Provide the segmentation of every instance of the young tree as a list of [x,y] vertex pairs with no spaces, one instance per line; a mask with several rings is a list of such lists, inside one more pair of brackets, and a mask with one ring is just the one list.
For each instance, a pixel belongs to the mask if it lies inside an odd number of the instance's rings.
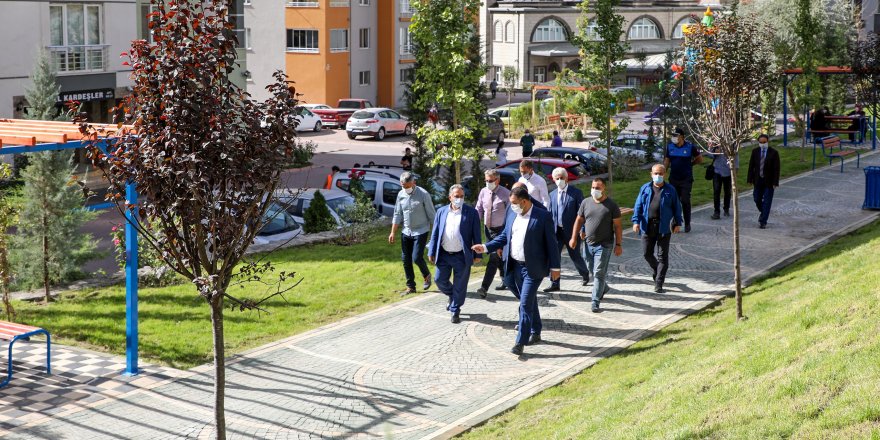
[[[144,240],[156,249],[171,269],[191,281],[210,309],[214,357],[214,411],[216,439],[226,438],[224,402],[225,392],[224,307],[239,310],[262,310],[263,302],[292,288],[291,273],[280,272],[275,283],[265,282],[273,267],[268,262],[252,261],[238,265],[263,224],[282,171],[300,145],[294,127],[296,93],[281,71],[275,73],[275,82],[266,86],[271,98],[259,103],[250,100],[247,94],[229,79],[236,63],[236,39],[225,0],[150,0],[156,10],[147,16],[154,43],[136,39],[126,55],[132,70],[133,90],[116,109],[116,123],[124,123],[114,138],[105,138],[83,122],[81,132],[94,141],[89,155],[109,181],[108,196]],[[229,288],[254,279],[270,285],[263,299],[234,296]],[[140,196],[136,204],[127,204],[123,196],[134,185]]]
[[34,120],[67,120],[66,115],[62,112],[56,106],[60,90],[60,86],[57,82],[56,76],[52,69],[47,52],[40,50],[32,75],[32,87],[25,90],[25,98],[28,104],[26,118]]
[[[519,75],[517,69],[511,66],[505,66],[502,71],[502,79],[503,85],[507,93],[508,101],[508,111],[509,113],[513,94],[514,94],[517,81]],[[511,133],[511,117],[508,115],[507,133]]]
[[[686,60],[686,77],[697,98],[695,102],[698,106],[698,118],[687,122],[691,132],[700,134],[698,140],[720,147],[731,169],[735,169],[734,165],[742,144],[753,137],[750,114],[751,107],[759,98],[760,92],[770,87],[778,79],[778,72],[773,68],[772,35],[770,28],[761,25],[752,17],[739,15],[735,7],[731,12],[714,20],[714,24],[693,25],[685,35]],[[734,269],[736,308],[736,319],[743,319],[738,197],[737,180],[735,174],[732,180]]]
[[303,213],[303,217],[304,223],[303,228],[306,233],[313,233],[322,232],[334,229],[337,223],[331,214],[326,202],[326,200],[321,191],[315,189],[313,198],[309,206]]
[[426,110],[436,103],[441,110],[441,119],[448,119],[449,129],[437,129],[433,126],[423,125],[417,134],[424,137],[425,144],[433,154],[433,163],[454,167],[456,181],[461,182],[461,164],[465,158],[480,160],[484,152],[480,144],[474,141],[474,132],[484,129],[484,124],[479,117],[485,110],[485,92],[479,82],[484,73],[484,67],[480,61],[478,39],[475,26],[481,0],[418,0],[412,3],[415,10],[410,28],[417,63],[416,72],[411,88],[418,100],[417,106]]
[[[611,91],[613,78],[623,70],[622,62],[629,47],[628,43],[621,39],[624,32],[623,26],[625,21],[624,17],[616,12],[620,5],[620,0],[597,0],[593,2],[581,2],[578,7],[582,11],[578,23],[578,34],[571,40],[580,48],[583,55],[582,74],[592,85],[601,89],[591,89],[585,111],[590,117],[595,128],[602,132],[602,139],[607,148],[609,193],[612,189],[613,179],[613,162],[612,145],[618,134],[627,126],[628,121],[625,117],[616,127],[612,118],[621,107],[621,102]],[[595,22],[595,33],[591,32],[590,23]]]

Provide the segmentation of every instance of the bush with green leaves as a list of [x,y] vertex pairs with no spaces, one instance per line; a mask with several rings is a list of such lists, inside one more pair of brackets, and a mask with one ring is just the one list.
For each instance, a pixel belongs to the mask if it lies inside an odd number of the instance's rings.
[[306,233],[318,233],[334,229],[336,226],[336,222],[330,211],[325,198],[320,190],[315,190],[313,198],[310,203],[309,207],[303,212],[304,223],[303,228]]
[[642,168],[644,161],[639,155],[628,153],[617,153],[613,159],[617,178],[621,181],[627,181],[636,179],[644,176],[645,172]]
[[[145,240],[138,240],[138,284],[147,287],[158,287],[184,283],[186,280],[177,274],[164,262],[156,249],[148,244]],[[125,224],[116,224],[111,227],[110,235],[114,247],[115,259],[121,270],[125,269],[126,261]]]
[[339,230],[339,236],[336,241],[338,244],[347,245],[352,245],[366,241],[378,216],[378,214],[371,200],[364,190],[362,182],[363,172],[356,171],[352,171],[349,175],[350,180],[349,191],[355,198],[355,203],[341,211],[340,216],[345,223]]

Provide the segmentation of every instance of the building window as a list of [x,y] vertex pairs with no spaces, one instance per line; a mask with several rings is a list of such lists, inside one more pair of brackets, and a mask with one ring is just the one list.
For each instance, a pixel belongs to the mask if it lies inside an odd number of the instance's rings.
[[229,10],[228,19],[230,23],[232,23],[237,42],[237,47],[242,48],[246,48],[246,39],[244,23],[244,0],[235,0],[229,2]]
[[413,55],[413,42],[412,35],[409,28],[400,28],[400,55]]
[[505,25],[504,37],[504,41],[507,42],[514,42],[513,26],[512,22],[508,21]]
[[149,26],[149,14],[157,10],[157,6],[149,4],[140,4],[140,25],[141,23],[140,32],[140,38],[150,43],[153,43],[153,33]]
[[329,2],[330,7],[349,7],[350,5],[350,1],[348,0],[330,0],[330,4]]
[[251,43],[251,28],[246,28],[245,31],[245,48],[248,50],[252,50]]
[[359,6],[370,6],[370,0],[359,0]]
[[411,0],[400,0],[400,14],[404,16],[410,16],[415,13],[415,10],[411,3]]
[[349,50],[349,46],[348,29],[333,29],[329,32],[331,33],[330,52],[345,52]]
[[288,1],[286,4],[287,7],[312,7],[316,8],[319,7],[319,2],[315,1]]
[[101,20],[102,14],[101,5],[89,4],[50,4],[49,52],[52,64],[57,72],[94,71],[102,71],[106,69],[107,49],[102,43],[103,26]]
[[493,66],[493,77],[496,81],[497,82],[501,82],[502,80],[502,67],[500,66]]
[[411,83],[411,82],[413,78],[414,69],[412,68],[402,68],[404,69],[400,69],[400,83],[405,84]]
[[366,86],[370,85],[371,77],[371,72],[369,71],[362,71],[360,72],[359,73],[359,85],[362,86]]
[[632,76],[628,76],[626,81],[626,85],[629,86],[634,87],[638,87],[640,84],[640,78],[638,77]]
[[633,22],[628,34],[628,39],[633,40],[638,40],[659,39],[660,37],[659,29],[655,22],[649,18],[645,17],[642,17]]
[[359,48],[364,49],[370,48],[370,28],[361,28],[359,31]]
[[683,39],[684,37],[683,28],[690,25],[699,23],[695,19],[691,17],[686,18],[681,20],[676,26],[674,30],[672,38],[675,39]]
[[596,41],[600,41],[602,39],[598,32],[598,24],[594,18],[588,25],[585,30],[585,34],[588,39]]
[[286,50],[292,52],[317,53],[319,50],[319,36],[317,30],[293,29],[287,29],[287,39]]
[[535,66],[533,71],[534,73],[533,81],[537,83],[541,83],[545,82],[546,76],[546,66]]
[[537,26],[533,38],[533,42],[557,42],[566,41],[567,37],[567,33],[565,28],[557,19],[546,19]]
[[502,24],[500,21],[496,21],[494,25],[494,41],[497,42],[501,42],[503,39],[503,31]]

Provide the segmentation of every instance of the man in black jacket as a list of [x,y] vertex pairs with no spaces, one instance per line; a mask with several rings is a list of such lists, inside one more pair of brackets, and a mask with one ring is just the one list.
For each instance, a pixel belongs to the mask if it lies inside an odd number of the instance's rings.
[[747,182],[754,185],[753,197],[757,208],[760,214],[758,219],[760,228],[765,230],[772,203],[775,188],[779,186],[780,168],[780,159],[778,151],[768,146],[769,136],[762,133],[758,138],[759,147],[752,150],[748,171]]

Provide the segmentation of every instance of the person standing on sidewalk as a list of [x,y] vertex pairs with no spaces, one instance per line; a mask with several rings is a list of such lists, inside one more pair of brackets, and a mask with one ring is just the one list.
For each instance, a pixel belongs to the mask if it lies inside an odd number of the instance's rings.
[[530,157],[533,151],[535,143],[535,138],[531,133],[529,129],[526,129],[524,134],[520,140],[520,145],[522,148],[522,158]]
[[[675,188],[671,185],[664,182],[666,170],[663,164],[657,164],[652,167],[651,174],[652,181],[647,183],[642,186],[636,199],[632,219],[633,231],[641,236],[644,257],[652,269],[656,293],[662,293],[669,262],[669,246],[672,233],[679,233],[682,221],[682,208]],[[655,247],[657,254],[655,258]]]
[[[487,240],[492,240],[502,232],[509,203],[510,190],[500,185],[500,177],[494,169],[485,170],[485,186],[478,195],[476,210],[480,219],[483,224]],[[489,287],[496,273],[500,271],[502,281],[495,290],[503,290],[507,288],[504,281],[504,272],[501,263],[501,257],[496,253],[489,253],[488,260],[481,287],[476,291],[482,298],[486,298]]]
[[531,160],[525,159],[519,163],[519,170],[521,174],[519,181],[525,184],[531,197],[539,201],[548,210],[550,206],[550,201],[547,183],[543,178],[535,173],[534,164]]
[[[571,245],[569,238],[573,236],[573,228],[578,215],[578,210],[584,200],[583,193],[577,188],[568,184],[568,173],[565,168],[559,167],[553,170],[552,175],[557,187],[549,196],[551,216],[554,222],[554,229],[559,253],[567,248],[569,256],[582,279],[582,285],[585,286],[589,283],[590,273],[580,251],[580,239]],[[560,280],[552,281],[550,286],[542,291],[548,293],[560,290]]]
[[427,290],[431,285],[431,274],[424,257],[424,252],[431,226],[430,222],[435,217],[435,211],[430,194],[422,188],[417,186],[412,172],[404,171],[400,176],[401,189],[397,197],[392,221],[391,232],[388,238],[389,243],[393,244],[398,230],[402,224],[401,235],[402,258],[406,279],[407,288],[402,295],[416,293],[416,284],[413,263],[418,267],[424,280],[423,289]]
[[712,165],[714,169],[713,178],[713,196],[714,210],[711,218],[715,220],[720,219],[721,197],[722,189],[724,194],[723,206],[724,216],[726,217],[730,215],[729,209],[731,204],[732,184],[732,173],[734,176],[739,167],[738,158],[735,158],[734,165],[735,169],[731,172],[726,155],[722,153],[720,146],[713,146],[710,150],[710,155],[714,158]]
[[669,170],[669,183],[675,188],[681,203],[684,221],[684,232],[689,233],[691,229],[691,204],[690,197],[694,179],[693,174],[693,165],[702,163],[703,159],[698,148],[685,140],[684,131],[680,128],[676,128],[671,141],[666,148],[664,163],[665,168]]
[[775,190],[779,185],[781,163],[779,153],[773,148],[769,146],[769,135],[761,134],[758,138],[759,147],[752,150],[747,178],[747,183],[754,185],[753,198],[759,213],[759,229],[765,229],[767,224]]
[[606,184],[604,179],[596,178],[592,181],[591,190],[591,197],[583,200],[580,206],[578,213],[570,238],[570,246],[577,244],[579,239],[578,234],[582,227],[586,225],[585,238],[585,249],[589,270],[593,275],[592,304],[591,308],[594,313],[600,312],[600,302],[609,289],[606,280],[607,269],[612,252],[617,256],[622,255],[622,225],[621,212],[618,205],[605,194]]
[[497,94],[498,84],[497,82],[494,78],[490,83],[489,87],[490,89],[491,95],[491,99],[495,99]]
[[461,184],[453,184],[449,191],[450,204],[437,209],[428,250],[428,257],[430,262],[435,265],[435,281],[439,290],[448,297],[446,310],[452,313],[451,322],[455,324],[460,322],[460,310],[465,301],[471,266],[481,261],[481,254],[473,251],[470,247],[481,241],[480,222],[476,210],[464,203],[464,190]]

